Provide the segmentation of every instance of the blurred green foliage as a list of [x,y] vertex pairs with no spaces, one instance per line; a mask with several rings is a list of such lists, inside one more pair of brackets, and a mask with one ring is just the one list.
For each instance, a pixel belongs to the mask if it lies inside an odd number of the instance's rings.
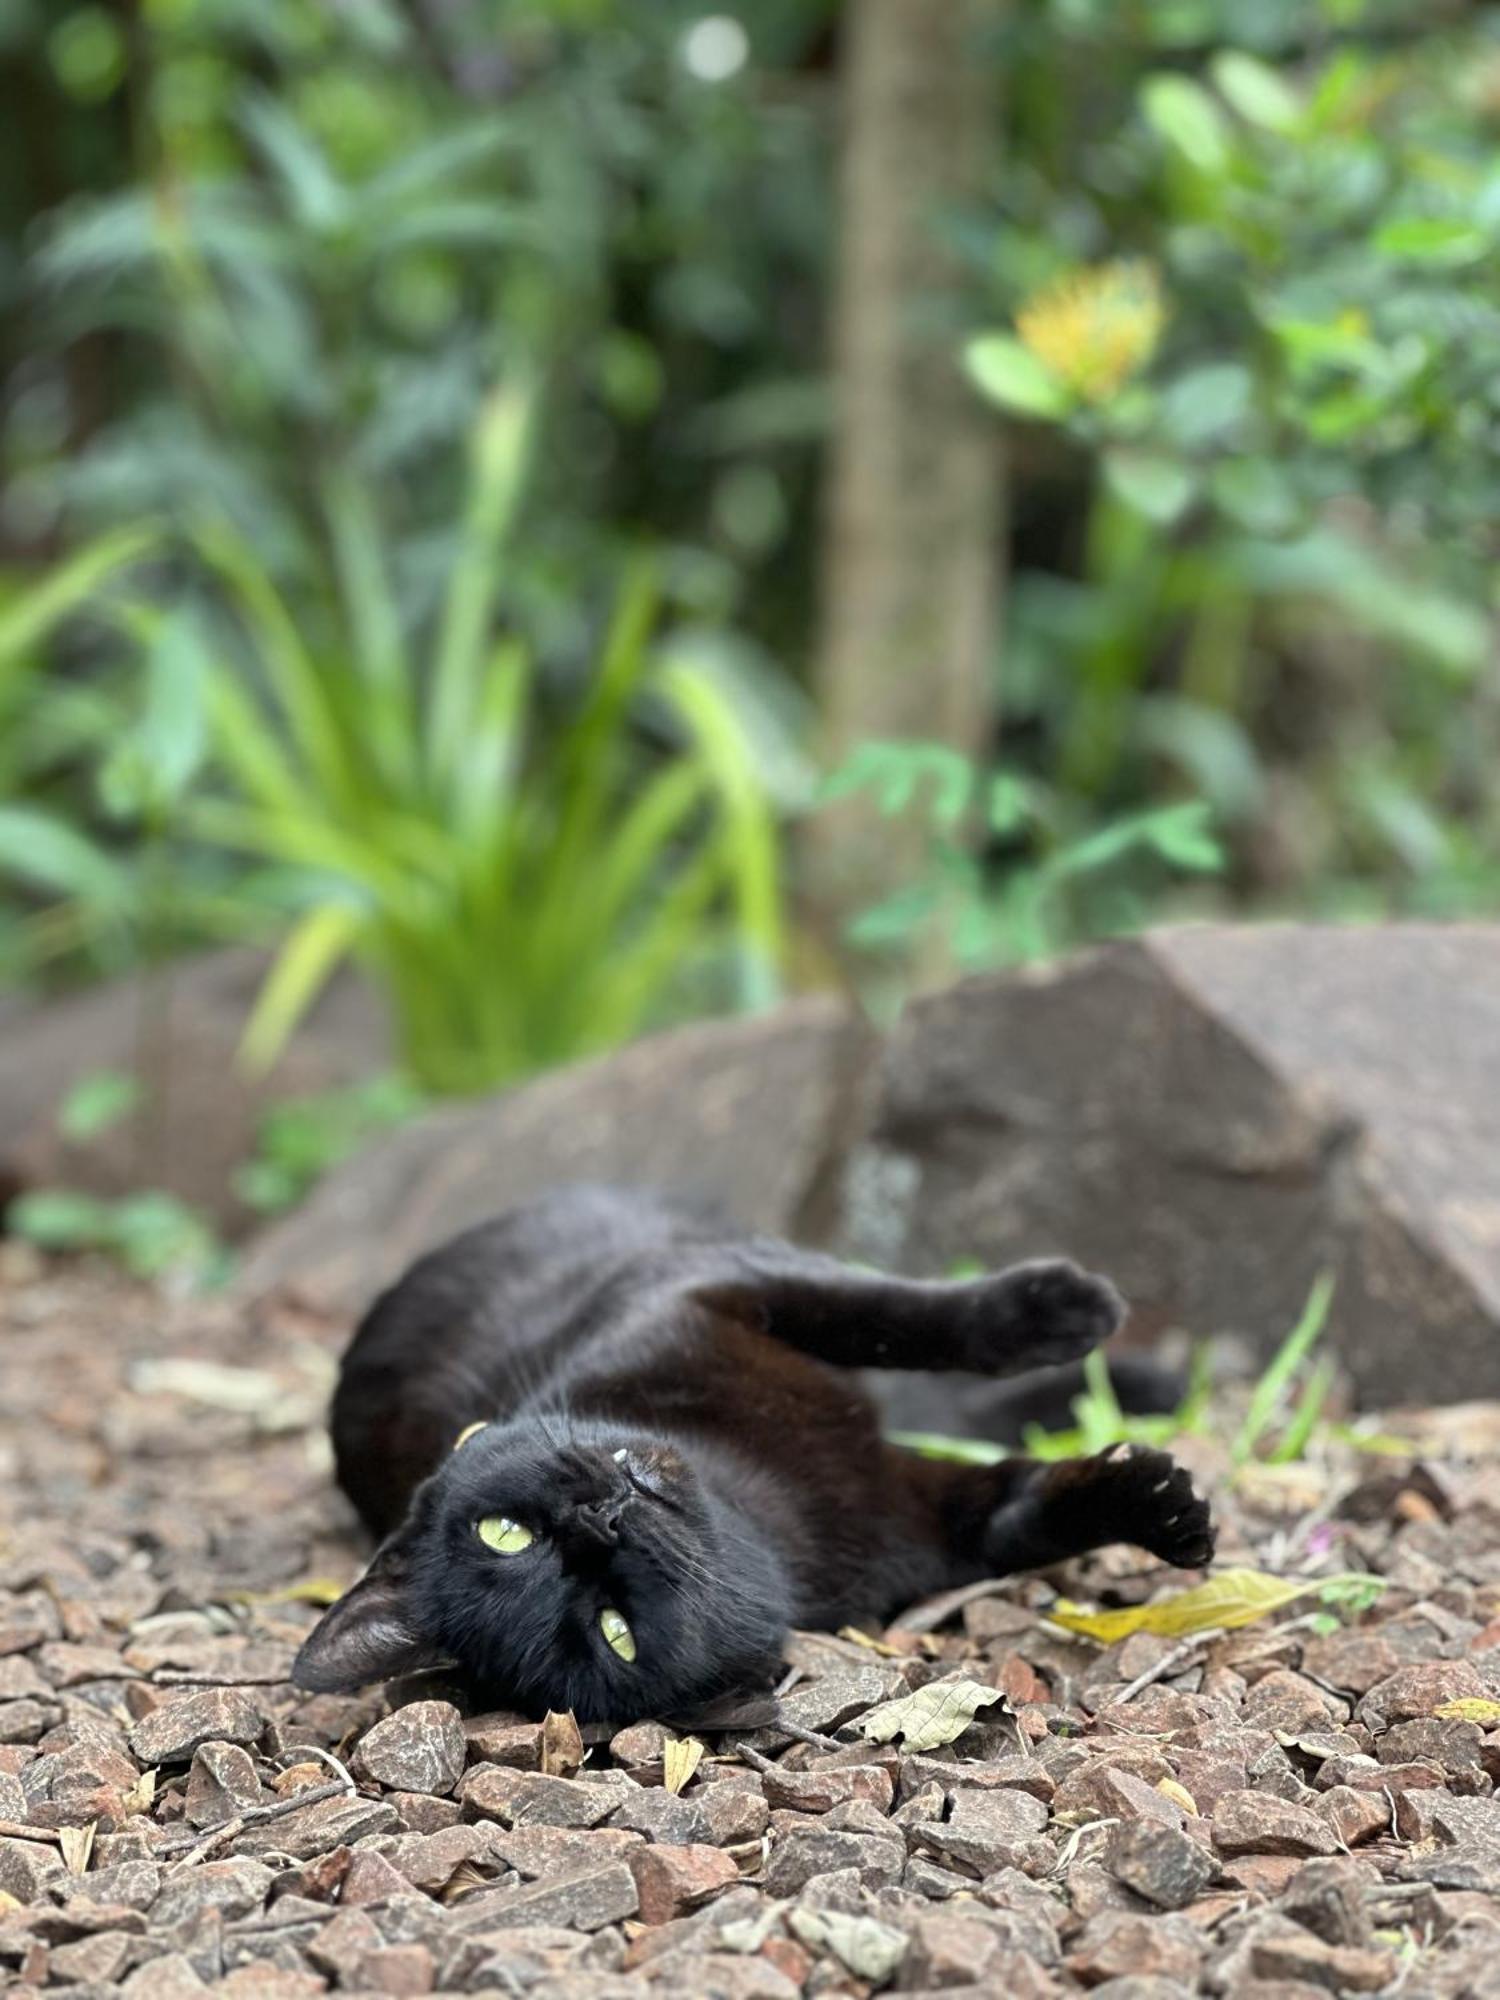
[[[45,581],[0,602],[0,705],[12,715],[0,863],[36,893],[8,940],[21,962],[116,965],[216,935],[288,933],[248,1034],[249,1054],[271,1059],[342,952],[355,951],[391,997],[403,1061],[426,1088],[474,1089],[614,1041],[687,1008],[761,1003],[775,991],[781,940],[772,804],[803,784],[794,702],[735,615],[793,512],[777,475],[777,388],[737,361],[775,301],[777,261],[808,234],[814,128],[797,109],[767,118],[693,69],[682,39],[695,17],[671,7],[639,27],[610,5],[327,8],[284,0],[272,6],[158,4],[133,24],[99,8],[13,14],[9,36],[70,109],[109,101],[121,119],[107,186],[36,219],[13,279],[30,324],[8,436],[11,538],[95,535]],[[511,533],[522,486],[522,414],[545,438],[527,466],[525,529]],[[730,203],[761,222],[740,245],[712,225]],[[681,523],[671,482],[684,455],[699,475]],[[66,679],[47,669],[49,641],[83,607],[67,630]]]
[[[1014,122],[994,230],[973,233],[975,274],[999,311],[965,356],[980,390],[1027,425],[1002,700],[1010,746],[1061,798],[1115,811],[1181,787],[1211,802],[1235,857],[1229,883],[1242,900],[1333,914],[1492,908],[1500,891],[1500,800],[1489,777],[1500,743],[1495,641],[1500,353],[1500,9],[1333,0],[1126,6],[1063,1],[1015,12],[997,44]],[[1063,560],[1048,516],[1067,504]]]
[[862,912],[851,927],[851,942],[885,957],[895,948],[928,937],[940,948],[941,961],[966,971],[1039,961],[1081,938],[1138,929],[1173,876],[1217,875],[1226,858],[1210,827],[1210,807],[1202,800],[1163,804],[1083,829],[1075,812],[1060,820],[1054,794],[1011,769],[983,771],[941,744],[870,742],[861,747],[823,788],[825,801],[865,792],[885,817],[916,815],[924,837],[923,864],[888,899]]
[[[251,1037],[269,1055],[340,950],[356,950],[393,997],[407,1061],[429,1089],[469,1088],[702,1007],[753,1003],[772,990],[780,930],[772,818],[804,797],[820,445],[830,403],[823,344],[833,231],[832,0],[768,0],[721,15],[673,0],[0,0],[0,362],[5,378],[0,473],[0,959],[69,978],[247,934],[284,947]],[[966,964],[1014,959],[1179,910],[1472,911],[1500,896],[1500,689],[1494,650],[1500,337],[1500,8],[1445,0],[1023,0],[988,19],[1000,164],[962,212],[936,216],[968,271],[964,365],[1008,432],[1010,585],[995,651],[996,768],[938,775],[927,868],[860,921],[856,941],[887,946],[940,919]],[[524,395],[534,442],[525,483],[483,469],[500,391]],[[928,747],[872,745],[844,781],[884,791],[931,767]]]

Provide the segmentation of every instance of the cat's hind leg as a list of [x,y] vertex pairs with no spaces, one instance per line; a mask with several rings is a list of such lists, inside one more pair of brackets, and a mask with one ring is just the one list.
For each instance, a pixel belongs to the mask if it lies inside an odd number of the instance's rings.
[[1121,1444],[1095,1455],[1047,1463],[1016,1456],[986,1468],[922,1462],[910,1464],[907,1477],[934,1503],[956,1570],[995,1576],[1045,1567],[1096,1548],[1121,1543],[1135,1545],[1179,1568],[1199,1568],[1211,1561],[1216,1542],[1209,1504],[1196,1493],[1189,1473],[1163,1451],[1135,1444]]

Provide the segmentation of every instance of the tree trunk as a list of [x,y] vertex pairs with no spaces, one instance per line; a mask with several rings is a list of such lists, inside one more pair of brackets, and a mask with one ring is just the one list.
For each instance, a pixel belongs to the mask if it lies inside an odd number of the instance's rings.
[[[843,18],[840,232],[833,323],[834,421],[829,463],[817,685],[826,765],[834,770],[858,743],[874,738],[937,741],[974,756],[985,749],[993,724],[993,639],[1002,481],[997,429],[967,385],[959,364],[958,270],[940,232],[944,212],[978,195],[998,119],[992,69],[981,60],[975,37],[1000,0],[847,0]],[[834,947],[850,915],[914,879],[926,846],[920,819],[877,825],[872,807],[857,799],[818,814],[810,824],[807,857],[816,923]],[[919,953],[924,972],[937,971],[933,939]]]

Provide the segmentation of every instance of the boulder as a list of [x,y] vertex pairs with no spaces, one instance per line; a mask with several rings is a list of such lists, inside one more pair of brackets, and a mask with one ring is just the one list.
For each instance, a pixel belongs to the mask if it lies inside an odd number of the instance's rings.
[[722,1210],[742,1227],[819,1241],[832,1233],[837,1168],[847,1144],[850,1100],[871,1041],[838,1002],[815,997],[760,1017],[696,1026],[649,1038],[612,1055],[542,1076],[494,1098],[435,1111],[394,1133],[327,1178],[295,1215],[269,1228],[250,1246],[238,1283],[251,1297],[288,1283],[318,1308],[354,1313],[426,1248],[553,1186],[586,1179],[656,1189]]
[[[252,1078],[236,1056],[268,959],[256,950],[232,948],[174,962],[157,974],[125,977],[72,996],[32,1002],[8,995],[0,1012],[0,1202],[30,1187],[60,1185],[106,1196],[157,1187],[193,1204],[229,1235],[255,1219],[234,1193],[234,1174],[254,1148],[259,1118],[273,1102],[353,1082],[390,1062],[390,1040],[376,997],[351,974],[330,982],[269,1074]],[[106,1069],[137,1075],[145,1086],[138,1109],[87,1140],[70,1140],[58,1129],[57,1114],[74,1083]]]
[[[420,1250],[547,1187],[590,1177],[713,1201],[739,1226],[786,1234],[894,1269],[927,1275],[1060,1251],[1113,1274],[1133,1303],[1129,1342],[1146,1343],[1171,1326],[1199,1335],[1236,1335],[1261,1359],[1282,1341],[1323,1269],[1338,1279],[1328,1338],[1365,1403],[1500,1395],[1500,926],[1411,924],[1351,929],[1307,925],[1201,926],[1155,931],[1039,969],[975,978],[911,1002],[883,1044],[830,1000],[806,1000],[762,1018],[683,1029],[485,1101],[421,1118],[330,1177],[299,1213],[256,1239],[240,1281],[254,1293],[291,1283],[323,1308],[354,1314]],[[879,1385],[899,1422],[984,1432],[987,1386],[908,1376]]]
[[1365,1404],[1500,1394],[1500,926],[1397,925],[1366,928],[1270,925],[1169,928],[1034,972],[974,979],[909,1006],[888,1046],[874,1122],[848,1162],[844,1248],[895,1268],[934,1272],[973,1257],[991,1265],[1059,1249],[1111,1274],[1133,1303],[1136,1338],[1175,1324],[1197,1335],[1238,1333],[1264,1358],[1294,1325],[1320,1270],[1338,1280],[1328,1337]]

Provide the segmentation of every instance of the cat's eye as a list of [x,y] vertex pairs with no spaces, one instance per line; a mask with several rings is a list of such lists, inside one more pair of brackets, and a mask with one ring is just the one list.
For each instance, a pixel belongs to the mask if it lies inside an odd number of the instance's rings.
[[459,1434],[454,1443],[452,1449],[456,1451],[463,1447],[471,1437],[488,1427],[485,1420],[479,1420],[468,1425]]
[[628,1663],[633,1663],[637,1656],[635,1641],[630,1628],[623,1615],[613,1608],[607,1608],[600,1615],[599,1623],[601,1631],[611,1649],[622,1659]]
[[531,1545],[536,1537],[530,1529],[508,1517],[493,1516],[484,1518],[476,1523],[476,1532],[485,1545],[496,1552],[508,1554],[519,1553]]

